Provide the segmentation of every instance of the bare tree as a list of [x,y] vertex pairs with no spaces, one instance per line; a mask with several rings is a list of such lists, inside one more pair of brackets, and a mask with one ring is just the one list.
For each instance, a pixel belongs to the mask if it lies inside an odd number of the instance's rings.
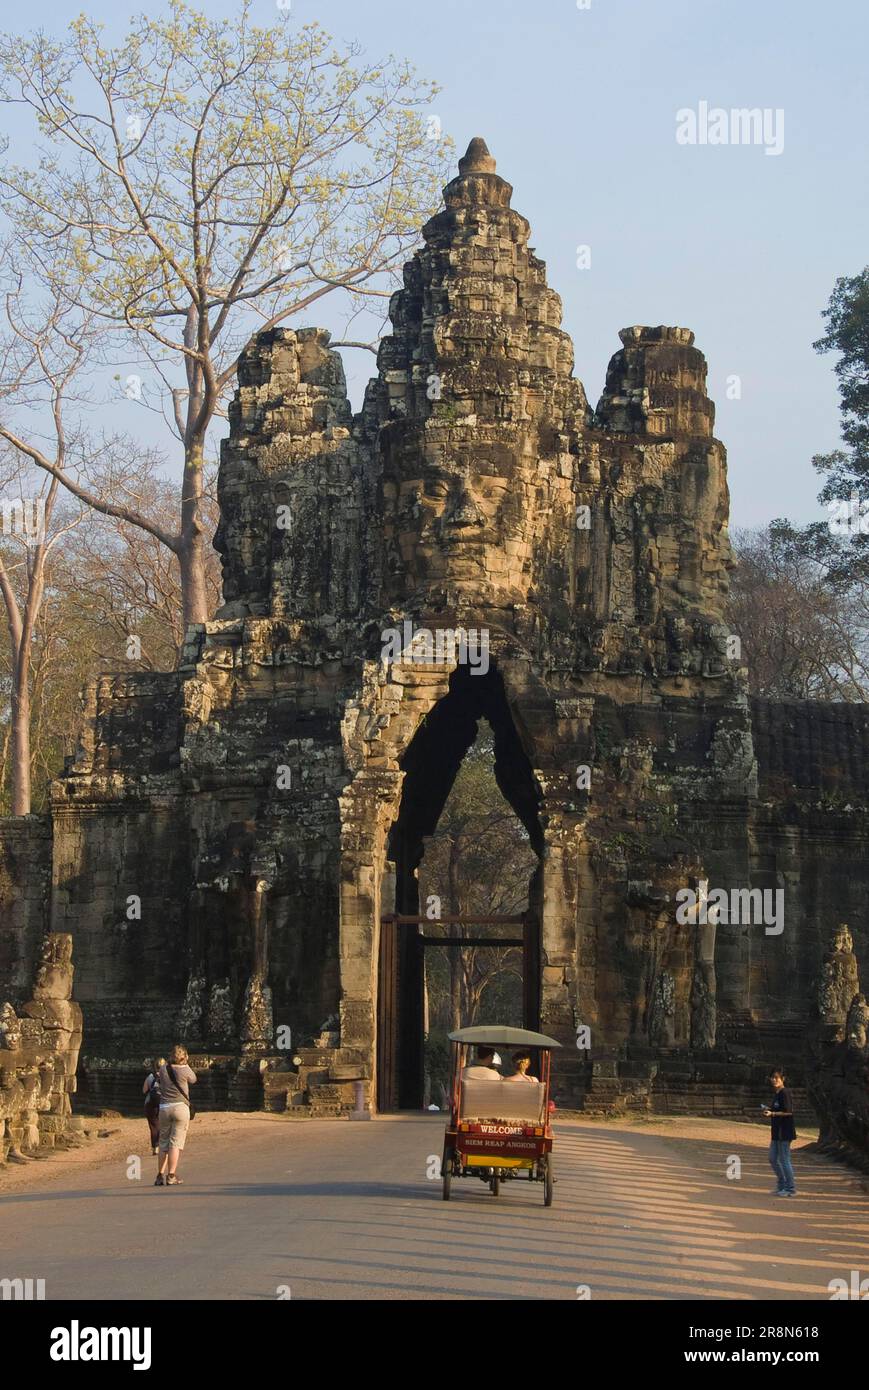
[[[180,569],[175,552],[164,544],[174,503],[171,486],[159,476],[159,458],[124,436],[90,433],[88,375],[101,330],[98,317],[68,300],[62,286],[62,264],[42,295],[34,295],[14,248],[5,247],[0,262],[5,284],[0,335],[0,586],[7,619],[8,717],[3,741],[0,793],[10,786],[9,808],[17,815],[30,813],[34,767],[45,781],[57,771],[60,748],[68,740],[74,717],[71,681],[58,673],[56,657],[84,679],[105,664],[121,668],[172,665],[182,637],[179,621]],[[86,479],[99,491],[113,492],[124,501],[88,506],[88,489],[76,482],[61,491],[60,476]],[[212,596],[219,591],[216,557],[204,571]],[[151,513],[139,527],[126,519],[130,509]],[[212,499],[204,495],[203,515],[216,514]],[[135,637],[135,650],[125,650],[123,637]],[[55,253],[62,262],[67,248],[59,243]]]
[[33,646],[38,637],[38,623],[44,595],[46,564],[50,551],[66,528],[63,524],[52,531],[58,482],[54,479],[42,481],[40,490],[34,487],[32,469],[28,478],[21,461],[12,455],[0,463],[0,484],[2,496],[3,537],[0,546],[0,590],[5,608],[10,651],[10,751],[5,750],[11,765],[11,812],[18,817],[31,812],[31,686]]
[[[45,557],[43,597],[34,631],[30,655],[29,734],[31,780],[31,810],[44,810],[48,800],[48,783],[59,771],[66,756],[74,752],[81,719],[81,689],[94,670],[88,640],[87,613],[81,607],[77,590],[57,584],[55,574],[57,559],[75,529],[59,536]],[[5,815],[11,811],[14,788],[12,784],[12,707],[8,701],[0,714],[0,801]],[[9,695],[16,652],[9,642],[8,626],[0,638],[0,686]],[[9,576],[11,584],[17,587],[18,575],[13,565]],[[4,563],[12,547],[9,541],[4,543]],[[83,514],[79,524],[85,524],[88,514]]]
[[787,530],[779,525],[733,535],[738,564],[731,582],[729,621],[733,632],[740,636],[748,667],[751,693],[776,699],[816,699],[864,701],[869,693],[869,586],[858,578],[833,580],[824,565],[791,544]]
[[[91,512],[87,521],[71,534],[55,556],[54,575],[59,590],[76,593],[87,620],[82,626],[81,639],[87,644],[95,670],[124,668],[162,670],[175,666],[183,643],[180,595],[180,569],[176,555],[152,535],[122,519]],[[124,485],[135,493],[152,518],[169,528],[177,502],[176,490],[170,482],[160,477],[152,455],[127,452]],[[216,552],[209,548],[205,556],[205,578],[210,607],[216,607],[220,593],[220,567]],[[216,530],[218,515],[212,483],[207,478],[202,509],[210,534]],[[99,473],[104,458],[99,458],[94,472]]]
[[[0,427],[5,446],[0,468],[0,504],[3,538],[0,548],[0,588],[6,613],[10,653],[11,810],[14,815],[28,815],[31,808],[31,690],[32,654],[45,592],[46,564],[50,551],[78,518],[54,518],[59,484],[57,476],[45,476],[63,470],[70,450],[76,450],[79,440],[69,438],[64,418],[66,402],[75,398],[89,343],[89,325],[77,312],[70,316],[58,291],[38,305],[29,305],[22,294],[21,281],[7,257],[2,260],[8,288],[4,298],[6,329],[0,343],[0,408],[14,397],[20,409],[45,418],[50,438],[45,442],[34,427],[27,440]],[[45,462],[51,466],[41,473],[31,465]]]
[[[163,416],[175,436],[183,463],[178,523],[169,532],[122,495],[97,493],[43,453],[33,459],[82,501],[147,531],[178,556],[184,624],[205,622],[210,613],[203,502],[207,436],[235,377],[239,354],[257,330],[295,318],[325,296],[346,291],[354,305],[389,293],[388,276],[403,262],[423,220],[436,207],[447,143],[428,140],[421,114],[437,92],[401,61],[367,62],[353,43],[341,51],[316,23],[294,30],[288,14],[265,29],[251,22],[252,0],[242,0],[235,19],[214,19],[171,0],[168,16],[135,18],[122,45],[106,46],[99,25],[82,15],[60,43],[45,35],[7,36],[0,65],[3,97],[30,108],[44,141],[36,168],[6,167],[0,184],[17,241],[48,283],[111,331],[104,344],[118,364],[134,365],[126,391]],[[70,252],[58,274],[57,242],[66,242]]]

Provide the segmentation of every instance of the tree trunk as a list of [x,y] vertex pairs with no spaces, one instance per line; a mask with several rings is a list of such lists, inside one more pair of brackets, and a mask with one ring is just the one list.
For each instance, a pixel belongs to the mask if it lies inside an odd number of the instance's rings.
[[[0,799],[5,801],[7,781],[7,774],[9,767],[9,760],[11,741],[11,721],[6,727],[3,737],[2,748],[2,755],[0,755]],[[10,812],[11,810],[11,800],[10,802]]]
[[[450,1003],[451,1031],[459,1029],[462,1025],[462,990],[461,967],[461,951],[456,948],[449,948],[450,981]],[[460,927],[456,924],[449,924],[449,935],[452,940],[460,936]]]
[[[450,978],[450,1004],[451,1030],[456,1030],[462,1027],[462,981],[463,973],[461,948],[449,947],[448,951]],[[459,915],[461,898],[458,877],[458,839],[451,840],[448,865],[449,911],[450,915]],[[461,939],[463,933],[460,924],[450,923],[448,927],[448,934],[451,940]]]
[[15,816],[29,815],[31,808],[31,751],[30,728],[29,651],[26,642],[21,642],[15,655],[11,709],[12,736],[11,779],[11,813]]
[[199,434],[186,445],[182,495],[180,543],[178,554],[181,578],[182,612],[184,634],[190,624],[205,624],[209,617],[205,567],[205,543],[202,526],[200,505],[203,489],[204,437]]

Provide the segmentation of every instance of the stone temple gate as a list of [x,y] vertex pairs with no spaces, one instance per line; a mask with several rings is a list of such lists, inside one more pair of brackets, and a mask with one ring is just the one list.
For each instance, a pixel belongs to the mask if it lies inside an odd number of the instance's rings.
[[[545,270],[483,140],[473,140],[404,274],[361,413],[350,411],[340,358],[321,329],[267,331],[243,357],[219,474],[224,603],[213,622],[190,630],[179,671],[104,676],[90,689],[82,748],[53,790],[51,823],[5,837],[6,870],[13,876],[26,850],[51,881],[49,923],[34,904],[0,938],[3,975],[24,982],[43,927],[73,935],[86,1083],[106,1098],[143,1056],[181,1036],[212,1072],[215,1103],[242,1103],[255,1088],[339,1114],[362,1078],[371,1106],[419,1103],[411,1088],[376,1083],[403,1038],[382,1000],[402,1000],[402,947],[381,951],[384,915],[419,913],[416,868],[481,716],[494,728],[498,785],[527,829],[538,863],[529,888],[533,1021],[566,1043],[557,1080],[564,1101],[645,1077],[664,1092],[745,1082],[750,1063],[796,1055],[812,981],[832,925],[845,919],[867,955],[867,707],[753,701],[724,615],[731,558],[724,448],[714,437],[705,361],[687,328],[625,328],[596,411],[589,408]],[[713,888],[782,890],[784,927],[678,924],[674,894],[704,879]],[[467,645],[426,653],[390,642],[409,625],[428,634],[467,632]],[[279,1027],[291,1028],[297,1064],[275,1046]],[[485,661],[472,662],[471,635],[485,636]],[[578,1025],[590,1027],[591,1051],[576,1048]]]

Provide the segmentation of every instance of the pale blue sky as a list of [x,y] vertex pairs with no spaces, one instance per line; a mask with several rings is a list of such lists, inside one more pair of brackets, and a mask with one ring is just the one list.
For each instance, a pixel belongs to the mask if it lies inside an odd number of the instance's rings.
[[[865,71],[869,39],[869,9],[864,0],[726,0],[591,0],[591,9],[577,10],[576,0],[367,0],[291,0],[294,21],[318,20],[338,38],[359,38],[372,58],[394,51],[444,87],[432,110],[460,149],[481,133],[514,189],[513,205],[532,223],[532,243],[547,263],[549,283],[564,299],[564,325],[575,341],[577,373],[595,404],[621,327],[635,323],[688,325],[709,362],[709,388],[717,404],[717,433],[728,447],[733,526],[755,525],[784,513],[801,522],[821,515],[810,457],[837,445],[837,397],[831,357],[817,357],[810,344],[822,332],[821,314],[837,276],[856,273],[869,261],[866,132],[869,116]],[[678,146],[675,111],[702,101],[714,106],[784,109],[784,152],[776,158],[753,146]],[[81,9],[106,20],[111,37],[121,36],[132,8],[110,0],[38,0],[15,12],[21,23],[59,32]],[[368,354],[346,353],[355,401],[373,362]],[[726,400],[724,383],[731,373],[742,377],[742,400]],[[232,13],[231,0],[199,0],[208,14]],[[591,245],[592,269],[576,269],[576,245]],[[275,0],[258,0],[256,12],[264,23],[275,11]]]

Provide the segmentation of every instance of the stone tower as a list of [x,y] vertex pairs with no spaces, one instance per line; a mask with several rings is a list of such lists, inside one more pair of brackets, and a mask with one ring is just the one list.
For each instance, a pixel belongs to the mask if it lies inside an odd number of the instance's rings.
[[[731,560],[724,448],[714,437],[705,361],[687,328],[625,328],[595,413],[576,378],[560,305],[484,141],[473,139],[390,304],[391,325],[359,415],[349,408],[340,358],[321,329],[268,331],[242,358],[219,475],[224,604],[214,621],[190,631],[179,672],[103,677],[91,690],[80,756],[53,788],[53,929],[74,934],[87,1055],[110,1067],[181,1032],[192,1052],[234,1059],[249,1072],[275,1066],[277,1029],[303,1041],[321,1034],[329,1100],[340,1107],[349,1078],[364,1078],[372,1105],[418,1104],[421,1015],[419,934],[388,916],[419,913],[416,867],[482,716],[494,729],[498,784],[526,827],[539,863],[529,886],[525,957],[527,1019],[563,1040],[562,1093],[580,1095],[596,1058],[677,1060],[718,1057],[725,1037],[752,1043],[766,1027],[784,1042],[798,1027],[820,940],[834,920],[865,921],[865,877],[845,882],[841,868],[865,842],[866,714],[860,707],[831,720],[822,707],[753,705],[724,611]],[[789,898],[785,938],[676,920],[675,893],[701,881],[742,888],[783,886]],[[843,862],[800,801],[828,787],[832,782],[853,801],[839,814]],[[407,646],[408,631],[430,634],[433,661]],[[574,1046],[579,1023],[591,1027],[591,1059]],[[130,894],[141,899],[141,920],[124,920]]]

